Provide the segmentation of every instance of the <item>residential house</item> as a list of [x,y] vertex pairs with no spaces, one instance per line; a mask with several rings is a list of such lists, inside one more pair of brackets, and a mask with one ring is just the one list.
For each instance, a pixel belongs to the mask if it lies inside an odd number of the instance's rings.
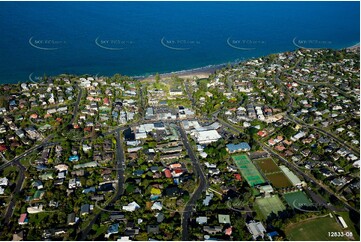
[[67,223],[68,225],[72,225],[76,224],[76,223],[78,219],[75,215],[75,213],[71,213],[67,215]]
[[28,223],[28,220],[27,213],[22,213],[24,214],[21,214],[19,219],[18,222],[19,225],[24,225]]
[[258,237],[264,238],[264,234],[266,233],[266,230],[261,222],[250,221],[250,222],[246,224],[247,227],[249,231],[252,235],[254,240],[257,240]]
[[204,226],[203,228],[204,232],[208,233],[209,234],[216,234],[222,232],[223,228],[222,226]]
[[80,213],[82,216],[87,215],[90,213],[90,205],[88,204],[84,204],[81,206]]
[[135,202],[130,203],[127,205],[122,207],[123,210],[130,212],[132,212],[141,207],[134,201]]
[[208,219],[208,218],[204,216],[201,216],[196,218],[196,222],[201,225],[206,224]]

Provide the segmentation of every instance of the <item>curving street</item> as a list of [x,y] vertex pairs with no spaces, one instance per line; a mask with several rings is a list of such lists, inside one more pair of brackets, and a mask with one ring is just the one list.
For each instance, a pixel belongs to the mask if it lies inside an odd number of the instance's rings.
[[[123,145],[122,138],[120,137],[122,128],[118,128],[116,129],[111,131],[106,134],[110,134],[114,132],[117,143],[116,141],[116,167],[118,183],[115,194],[111,200],[108,204],[111,204],[116,202],[124,192],[124,185],[125,179],[124,175],[125,165],[125,158],[123,149]],[[100,210],[93,218],[86,227],[87,228],[83,229],[80,233],[81,233],[80,240],[86,240],[89,233],[90,232],[93,225],[96,221],[100,215],[102,213],[106,211],[107,207],[106,205],[105,209],[100,209]]]
[[199,161],[195,155],[193,150],[188,140],[187,134],[185,132],[182,126],[180,125],[179,124],[179,129],[181,136],[182,141],[192,162],[195,172],[196,177],[199,177],[199,184],[196,190],[192,193],[190,198],[185,207],[182,214],[181,227],[182,225],[182,241],[186,241],[189,240],[188,237],[188,225],[193,209],[193,208],[196,204],[197,200],[201,197],[202,192],[206,190],[208,186],[208,182],[204,173],[199,163]]

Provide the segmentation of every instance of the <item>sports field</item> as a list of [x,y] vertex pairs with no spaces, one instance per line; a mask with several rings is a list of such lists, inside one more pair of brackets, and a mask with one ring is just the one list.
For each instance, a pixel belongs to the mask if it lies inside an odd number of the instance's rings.
[[250,160],[247,155],[242,154],[244,155],[233,155],[232,158],[237,166],[240,170],[242,175],[246,180],[251,187],[261,184],[265,183],[265,181],[262,176],[254,165]]
[[300,191],[295,191],[297,192],[292,192],[284,194],[284,197],[288,204],[293,208],[302,208],[302,206],[311,206],[312,204],[312,203],[308,198],[304,192]]
[[266,177],[272,184],[275,188],[281,188],[292,187],[292,184],[286,176],[281,170],[280,172],[269,174],[264,175],[266,176]]
[[278,196],[279,195],[275,195],[271,197],[260,198],[256,199],[256,201],[255,202],[264,219],[265,219],[273,212],[277,215],[279,211],[282,211],[286,209],[286,208]]
[[290,187],[293,185],[292,184],[287,177],[279,167],[274,161],[272,158],[260,158],[262,159],[253,160],[258,167],[265,176],[271,183],[275,188],[283,188]]
[[334,217],[327,216],[327,217],[318,218],[301,222],[287,226],[285,230],[285,233],[288,240],[307,241],[319,241],[342,240],[348,240],[348,238],[344,236],[342,237],[333,237],[329,236],[329,232],[342,232],[341,226],[336,222]]
[[258,166],[264,174],[276,172],[281,171],[280,169],[274,161],[270,158],[263,158],[261,159],[253,160]]

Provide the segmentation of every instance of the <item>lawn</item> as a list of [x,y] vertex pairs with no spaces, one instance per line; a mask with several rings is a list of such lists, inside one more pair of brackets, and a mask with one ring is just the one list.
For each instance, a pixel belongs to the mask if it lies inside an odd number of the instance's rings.
[[328,232],[342,232],[341,226],[337,223],[334,216],[333,217],[327,216],[328,217],[317,218],[310,220],[304,221],[288,226],[285,230],[286,237],[290,240],[295,241],[295,240],[300,241],[322,241],[339,240],[337,241],[343,240],[347,240],[347,237],[330,237]]
[[271,182],[274,187],[278,188],[282,188],[291,187],[293,186],[291,182],[287,177],[281,170],[280,172],[269,174],[266,175],[266,178]]
[[351,221],[350,217],[349,212],[337,212],[337,215],[342,216],[342,217],[345,221],[348,226],[348,228],[344,230],[346,231],[350,231],[352,232],[355,239],[355,240],[359,241],[360,239],[360,237],[358,233],[357,234],[357,229],[354,224],[355,223]]
[[284,194],[284,197],[288,204],[293,208],[298,207],[298,208],[302,208],[302,206],[311,206],[312,204],[312,203],[309,199],[304,192],[300,191],[296,191],[298,192],[292,192]]
[[11,173],[18,172],[18,168],[14,166],[10,166],[6,167],[3,171],[3,176],[8,177]]
[[258,165],[258,166],[264,174],[266,174],[280,171],[280,169],[276,163],[270,158],[264,158],[262,159],[258,159],[253,161]]
[[271,197],[262,198],[258,198],[255,202],[258,208],[261,213],[262,216],[265,220],[273,211],[273,213],[278,214],[279,211],[282,211],[286,209],[286,208],[278,196],[279,195],[275,195]]

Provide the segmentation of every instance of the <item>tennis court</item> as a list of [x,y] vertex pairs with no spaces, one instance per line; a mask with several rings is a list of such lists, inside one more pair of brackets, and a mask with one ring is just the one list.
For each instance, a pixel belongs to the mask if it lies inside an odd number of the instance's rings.
[[260,173],[254,165],[250,160],[247,155],[241,154],[243,155],[236,155],[232,156],[232,158],[237,166],[240,170],[242,175],[246,180],[248,184],[252,187],[256,185],[262,184],[266,182],[265,181]]
[[276,214],[279,214],[277,213],[286,209],[286,208],[278,196],[279,195],[275,195],[271,197],[260,198],[256,199],[256,201],[255,202],[259,209],[264,219],[266,219],[272,212]]
[[284,197],[287,203],[293,208],[301,208],[304,206],[312,206],[312,202],[309,199],[304,192],[300,191],[295,191],[297,192],[292,192],[284,194]]

